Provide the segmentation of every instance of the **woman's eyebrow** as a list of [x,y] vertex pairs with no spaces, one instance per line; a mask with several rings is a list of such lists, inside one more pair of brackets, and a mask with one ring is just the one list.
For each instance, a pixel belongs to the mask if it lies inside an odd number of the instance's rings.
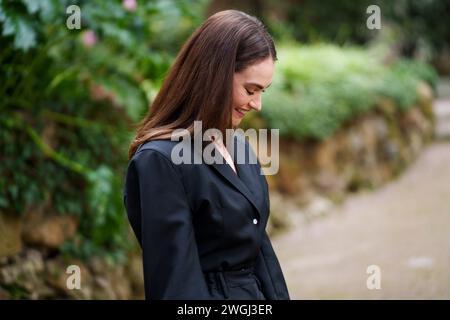
[[[245,84],[248,85],[253,85],[257,87],[262,90],[264,89],[264,87],[261,85],[257,83],[249,82]],[[267,89],[272,83],[270,83],[266,88]]]

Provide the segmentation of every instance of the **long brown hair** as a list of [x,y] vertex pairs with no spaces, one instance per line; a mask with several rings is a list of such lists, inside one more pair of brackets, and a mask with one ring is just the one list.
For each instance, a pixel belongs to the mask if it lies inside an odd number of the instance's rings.
[[277,59],[275,47],[272,39],[263,23],[256,18],[240,11],[234,10],[224,10],[216,13],[209,17],[190,37],[182,47],[166,77],[146,116],[138,126],[136,136],[129,149],[129,159],[131,159],[140,144],[153,139],[169,139],[173,129],[187,129],[192,135],[194,120],[202,121],[202,130],[213,128],[221,131],[224,138],[226,129],[232,127],[232,100],[233,78],[234,72],[238,72],[253,64],[271,56],[275,62]]

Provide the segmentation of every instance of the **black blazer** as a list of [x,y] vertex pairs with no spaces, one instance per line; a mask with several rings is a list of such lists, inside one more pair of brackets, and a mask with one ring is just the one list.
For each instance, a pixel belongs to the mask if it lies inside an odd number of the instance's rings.
[[[142,249],[145,291],[145,299],[289,299],[288,291],[280,265],[265,229],[269,216],[270,207],[267,182],[264,175],[260,175],[260,163],[252,164],[235,164],[238,176],[223,159],[223,163],[205,164],[174,164],[171,160],[171,150],[179,142],[167,140],[152,140],[141,145],[128,164],[124,192],[124,201],[128,218]],[[235,135],[235,146],[244,144],[246,152],[253,152],[245,138]]]

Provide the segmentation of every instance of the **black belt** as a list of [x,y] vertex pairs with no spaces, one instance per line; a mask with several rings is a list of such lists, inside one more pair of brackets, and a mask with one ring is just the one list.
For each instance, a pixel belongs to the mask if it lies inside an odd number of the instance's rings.
[[[215,271],[205,272],[204,273],[205,278],[208,283],[218,283],[223,294],[226,300],[229,298],[229,289],[228,284],[233,285],[233,283],[239,284],[243,278],[247,278],[254,275],[254,267],[247,267],[236,270],[219,270]],[[258,281],[255,275],[254,278]]]

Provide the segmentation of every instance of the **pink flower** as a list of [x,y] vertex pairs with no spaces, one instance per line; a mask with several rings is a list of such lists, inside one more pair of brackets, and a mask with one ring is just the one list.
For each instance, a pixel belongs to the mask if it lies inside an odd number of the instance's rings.
[[95,32],[91,30],[87,30],[89,31],[84,32],[82,36],[82,41],[85,46],[91,48],[89,47],[93,47],[97,42],[97,38]]
[[135,11],[137,7],[137,3],[136,0],[123,0],[123,4],[122,2],[124,8],[129,11]]

